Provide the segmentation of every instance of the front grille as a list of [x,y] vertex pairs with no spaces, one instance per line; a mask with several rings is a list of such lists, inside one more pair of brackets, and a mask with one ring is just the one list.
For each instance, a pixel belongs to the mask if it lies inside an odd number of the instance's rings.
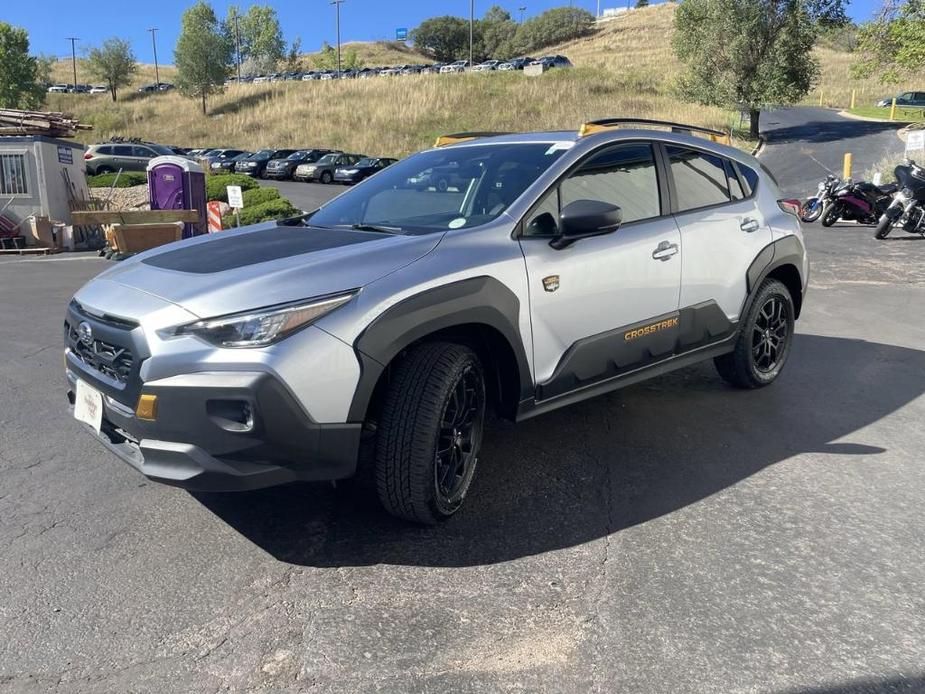
[[69,322],[65,322],[66,342],[73,355],[91,369],[107,378],[124,386],[131,376],[135,361],[135,357],[129,348],[115,345],[105,341],[94,338],[88,345],[81,340],[76,327]]

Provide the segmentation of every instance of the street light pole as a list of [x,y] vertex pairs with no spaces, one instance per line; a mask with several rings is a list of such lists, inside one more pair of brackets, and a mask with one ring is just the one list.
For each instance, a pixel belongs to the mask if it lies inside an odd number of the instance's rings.
[[474,0],[470,0],[470,20],[469,53],[469,68],[472,69],[474,56]]
[[152,41],[154,57],[155,73],[157,89],[155,90],[160,91],[159,70],[156,43],[156,34],[157,28],[149,28],[148,30],[152,36]]
[[527,8],[526,6],[521,6],[517,9],[520,13],[520,23],[523,24],[524,22],[524,14]]
[[237,78],[237,83],[241,84],[241,55],[240,42],[239,23],[239,19],[236,6],[234,9],[234,20],[235,38],[236,56]]
[[76,58],[76,52],[75,45],[78,40],[81,40],[77,37],[69,37],[65,38],[71,42],[72,52],[73,81],[74,93],[77,93],[77,81]]
[[341,70],[342,66],[341,57],[341,44],[340,21],[340,5],[346,0],[331,0],[331,4],[336,7],[336,31],[337,53],[337,74],[338,80],[341,76]]

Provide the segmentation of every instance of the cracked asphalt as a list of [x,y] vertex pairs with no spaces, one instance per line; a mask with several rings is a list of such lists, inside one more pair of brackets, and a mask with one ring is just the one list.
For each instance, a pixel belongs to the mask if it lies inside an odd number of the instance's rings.
[[[356,485],[298,485],[242,495],[198,495],[148,482],[100,448],[68,416],[62,370],[61,321],[69,295],[107,264],[88,256],[0,260],[0,290],[4,299],[0,333],[0,692],[188,692],[192,691],[445,692],[843,693],[925,691],[925,453],[925,310],[925,242],[901,239],[878,243],[866,227],[809,225],[806,232],[814,264],[813,279],[790,362],[777,385],[756,393],[728,389],[707,363],[512,427],[488,431],[480,468],[465,512],[439,528],[419,528],[391,519]],[[766,155],[772,170],[781,145],[771,142]]]

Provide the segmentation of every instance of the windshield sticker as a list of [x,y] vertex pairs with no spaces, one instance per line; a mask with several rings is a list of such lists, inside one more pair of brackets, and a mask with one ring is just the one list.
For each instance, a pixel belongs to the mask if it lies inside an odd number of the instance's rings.
[[553,143],[550,147],[545,153],[547,156],[552,154],[558,151],[562,151],[571,149],[576,143],[572,141],[561,141],[559,142]]
[[448,225],[450,229],[457,229],[465,226],[467,219],[461,217],[450,221]]

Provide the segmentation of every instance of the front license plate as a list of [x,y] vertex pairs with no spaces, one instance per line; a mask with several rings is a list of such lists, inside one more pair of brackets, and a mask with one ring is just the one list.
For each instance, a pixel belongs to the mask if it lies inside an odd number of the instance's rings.
[[97,433],[100,433],[102,420],[103,408],[103,401],[102,394],[94,388],[81,380],[76,381],[74,416],[77,420],[92,426]]

